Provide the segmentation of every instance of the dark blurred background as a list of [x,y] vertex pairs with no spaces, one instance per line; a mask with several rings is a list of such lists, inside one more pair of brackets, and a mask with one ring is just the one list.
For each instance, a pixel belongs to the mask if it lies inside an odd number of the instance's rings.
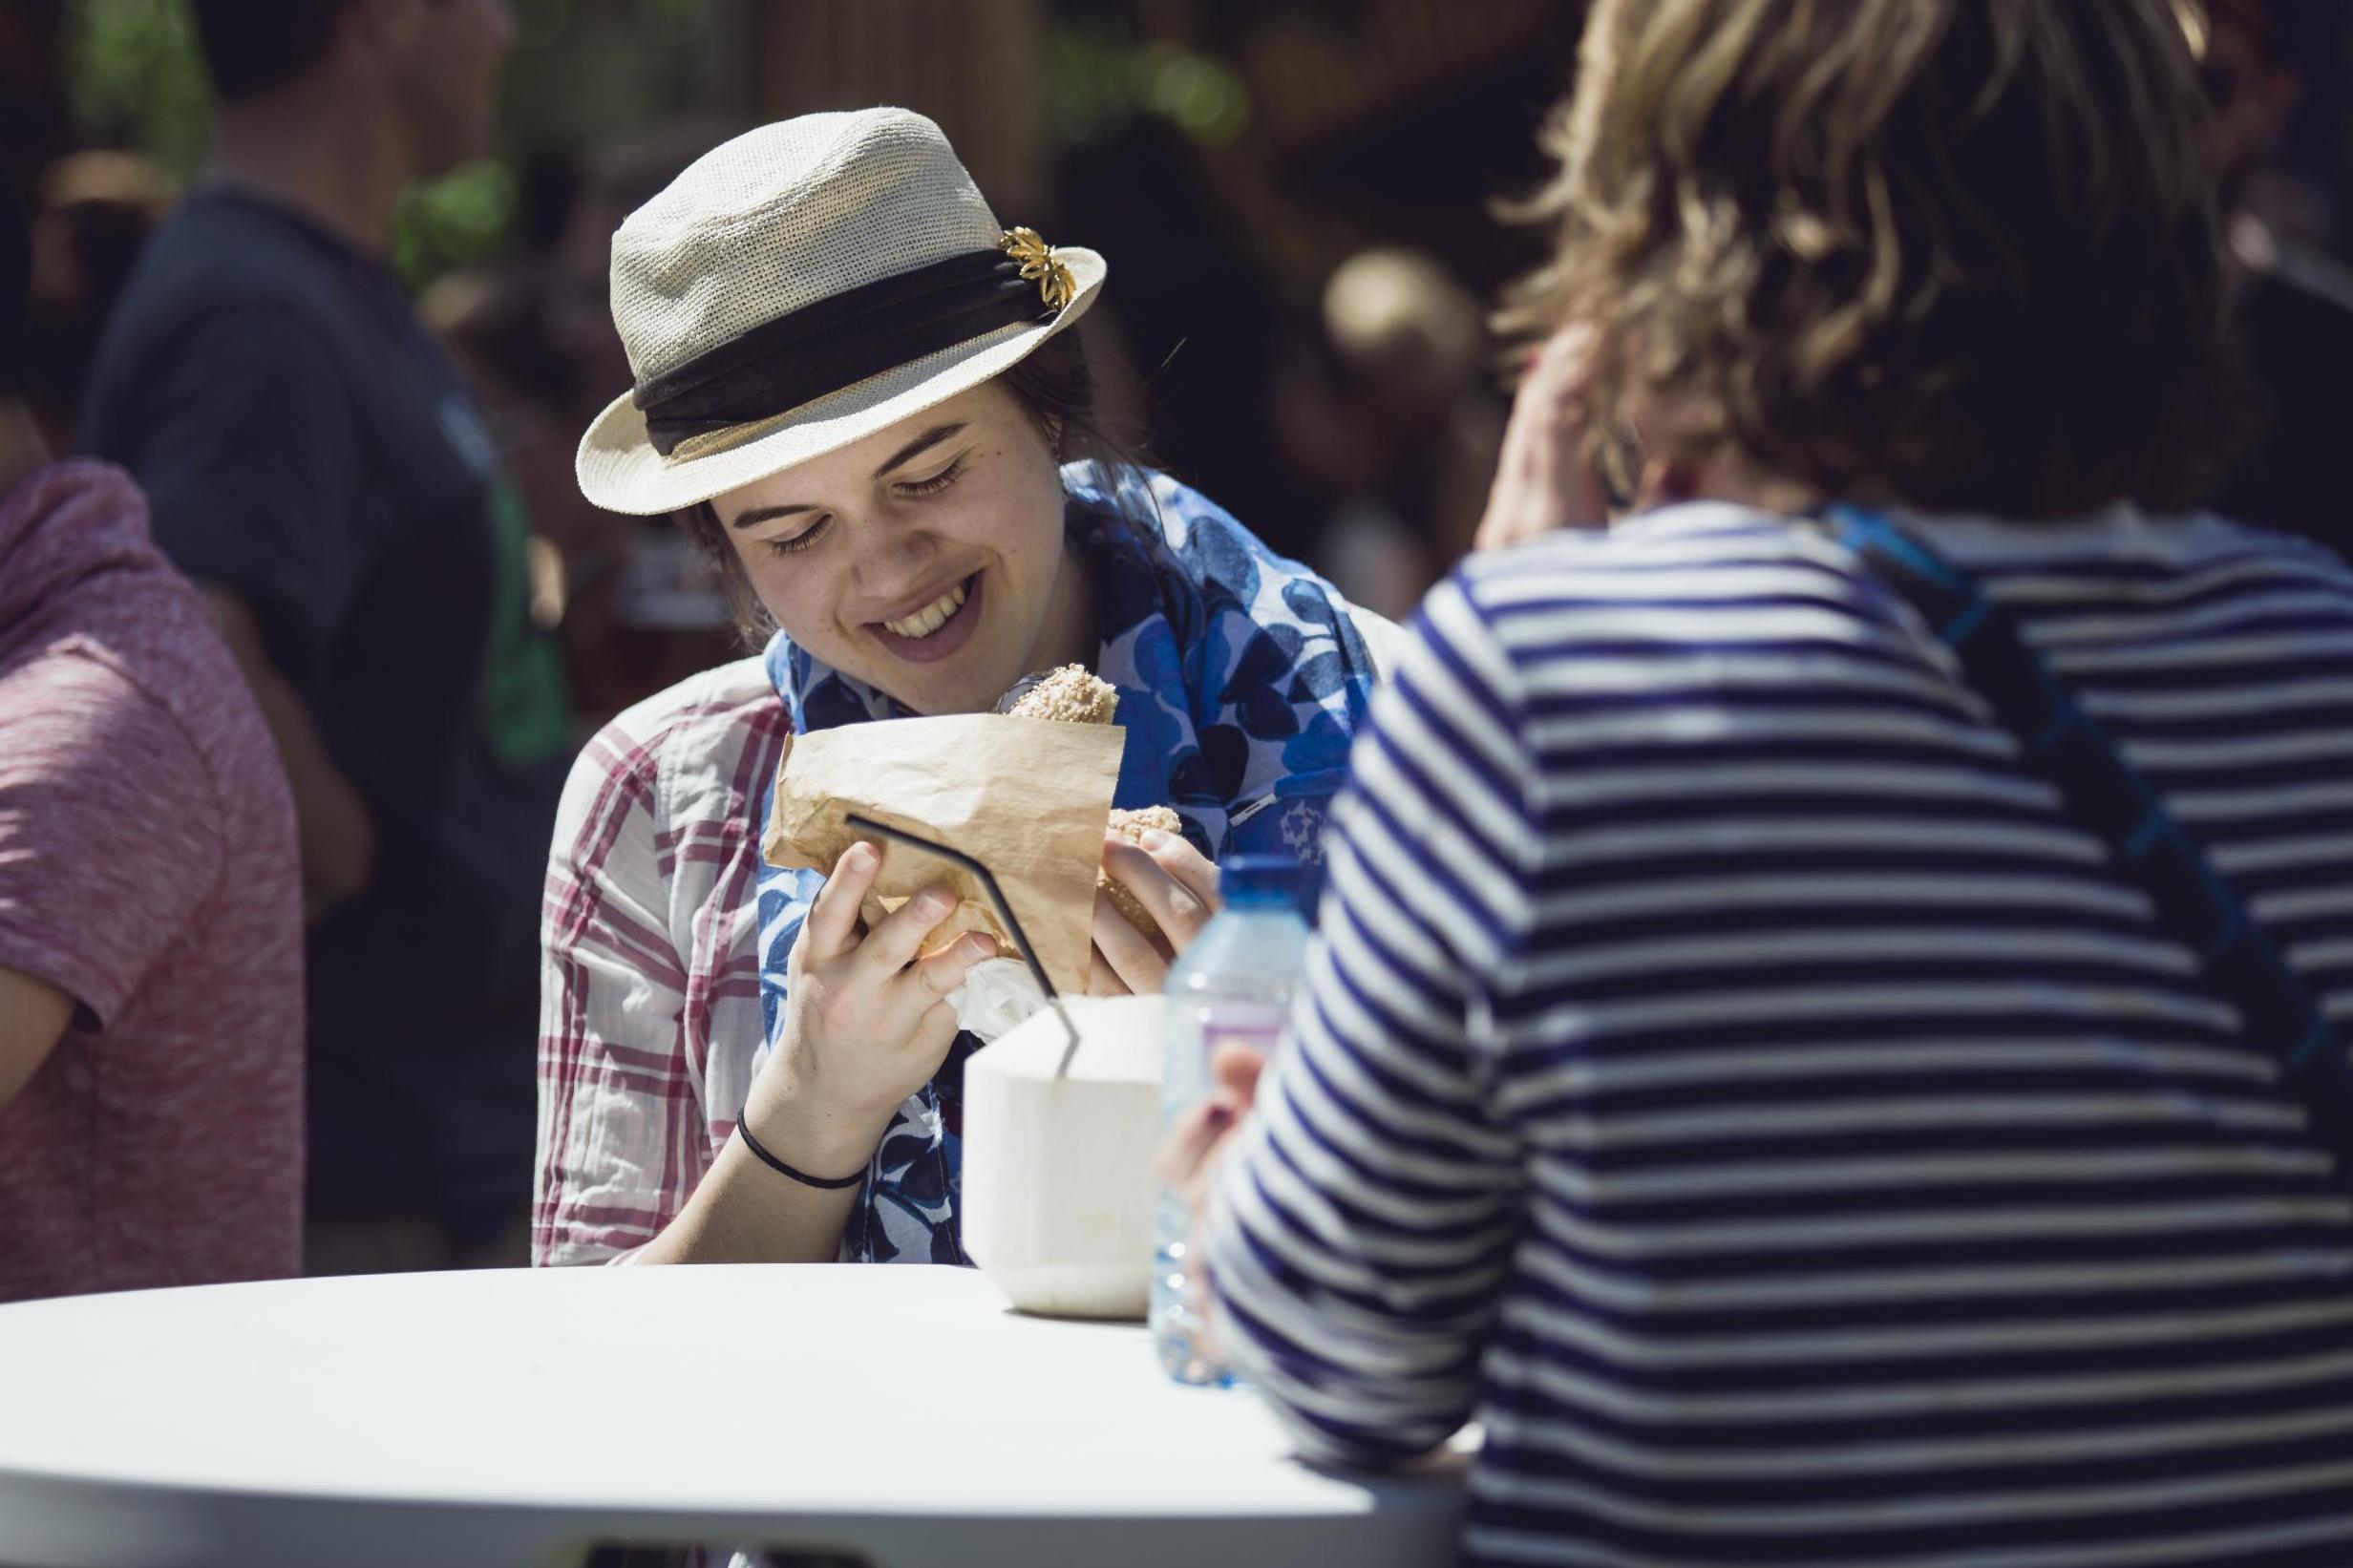
[[[505,77],[498,154],[414,194],[400,222],[397,261],[481,397],[545,539],[543,599],[562,615],[577,690],[589,722],[728,651],[717,595],[667,528],[596,513],[572,487],[571,450],[583,426],[629,378],[604,309],[605,245],[615,224],[698,153],[745,125],[813,110],[902,103],[941,122],[1004,221],[1105,253],[1113,281],[1086,328],[1116,427],[1284,551],[1313,561],[1364,604],[1401,614],[1464,547],[1483,498],[1506,404],[1485,312],[1540,243],[1497,222],[1493,207],[1541,176],[1535,133],[1568,79],[1583,6],[1568,0],[512,0],[522,39]],[[38,205],[39,409],[58,448],[71,451],[82,372],[113,291],[203,153],[206,90],[180,0],[0,1],[0,69],[10,169]],[[2234,201],[2312,262],[2320,288],[2337,287],[2353,154],[2344,85],[2353,69],[2346,0],[2217,0],[2194,15],[2226,115]]]

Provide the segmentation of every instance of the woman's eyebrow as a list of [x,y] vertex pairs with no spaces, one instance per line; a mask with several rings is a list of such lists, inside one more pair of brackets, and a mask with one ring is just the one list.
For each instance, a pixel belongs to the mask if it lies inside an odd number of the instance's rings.
[[815,510],[816,509],[804,503],[761,507],[750,509],[733,519],[729,526],[738,530],[753,526],[759,523]]
[[915,438],[874,471],[873,478],[880,479],[926,451],[963,432],[967,426],[963,422],[956,422],[932,428]]

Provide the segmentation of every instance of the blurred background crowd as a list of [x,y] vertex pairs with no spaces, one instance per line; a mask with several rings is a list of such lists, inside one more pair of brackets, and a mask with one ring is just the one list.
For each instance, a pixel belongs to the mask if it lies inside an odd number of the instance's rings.
[[[1002,217],[1112,257],[1117,282],[1086,330],[1117,425],[1155,432],[1150,455],[1224,501],[1277,547],[1321,564],[1365,604],[1400,613],[1468,543],[1499,437],[1504,405],[1483,325],[1484,303],[1535,251],[1496,226],[1491,203],[1532,183],[1540,165],[1534,134],[1567,75],[1581,7],[1574,1],[1258,0],[519,0],[494,155],[413,194],[400,218],[396,262],[481,400],[547,546],[541,613],[559,613],[583,721],[609,713],[725,652],[724,609],[674,533],[589,509],[570,478],[572,448],[590,415],[630,379],[604,304],[611,229],[695,156],[744,126],[815,110],[897,102],[931,116],[946,131]],[[14,172],[39,192],[38,405],[55,450],[73,451],[81,384],[112,296],[203,154],[208,95],[195,38],[179,0],[16,1],[4,9]]]
[[[615,224],[699,153],[745,125],[816,110],[899,102],[941,123],[1003,217],[1112,257],[1116,283],[1085,329],[1118,425],[1155,433],[1148,456],[1218,497],[1278,548],[1305,559],[1371,608],[1401,615],[1469,543],[1501,431],[1504,385],[1484,321],[1497,287],[1533,261],[1535,240],[1496,222],[1496,204],[1530,187],[1541,165],[1535,134],[1569,73],[1581,0],[514,0],[518,40],[504,74],[494,154],[412,194],[399,220],[396,263],[482,402],[541,536],[538,613],[561,622],[580,717],[590,724],[726,651],[725,612],[697,561],[668,527],[597,514],[569,477],[578,432],[629,375],[604,305],[607,243]],[[112,297],[203,155],[209,101],[202,63],[180,0],[7,0],[0,8],[10,174],[37,196],[36,404],[56,451],[73,451],[83,379]],[[2353,122],[2342,86],[2353,73],[2353,10],[2327,0],[2219,0],[2202,17],[2236,202],[2299,257],[2298,281],[2335,308],[2256,319],[2267,354],[2310,361],[2270,376],[2332,379],[2353,339],[2353,287],[2337,277],[2353,187]],[[2321,386],[2279,401],[2314,419]]]

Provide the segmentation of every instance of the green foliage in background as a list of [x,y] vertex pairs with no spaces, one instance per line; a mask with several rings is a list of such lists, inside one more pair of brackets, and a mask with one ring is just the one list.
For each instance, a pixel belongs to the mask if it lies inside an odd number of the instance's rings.
[[[502,91],[497,155],[413,192],[401,213],[394,258],[412,281],[421,284],[452,266],[495,256],[512,241],[521,163],[550,151],[585,149],[648,128],[699,106],[710,70],[712,0],[512,0],[519,38]],[[211,100],[185,0],[73,0],[74,104],[87,142],[142,151],[183,180],[201,167]]]
[[1083,143],[1114,136],[1133,120],[1147,117],[1163,118],[1205,145],[1220,146],[1235,140],[1249,124],[1248,89],[1233,68],[1210,56],[1163,39],[1140,40],[1124,21],[1098,16],[1069,18],[1052,31],[1049,62],[1049,106],[1055,132],[1066,143]]
[[182,0],[74,0],[74,108],[82,127],[98,143],[142,150],[181,179],[195,170],[203,153],[210,96],[190,20]]
[[440,180],[416,186],[406,196],[395,222],[393,264],[413,286],[420,286],[449,268],[489,259],[506,248],[516,212],[517,178],[508,163],[496,158],[479,161]]

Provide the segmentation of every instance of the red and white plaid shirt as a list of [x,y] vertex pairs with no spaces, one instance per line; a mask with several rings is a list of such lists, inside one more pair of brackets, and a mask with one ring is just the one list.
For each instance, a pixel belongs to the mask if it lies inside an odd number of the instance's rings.
[[625,1261],[676,1216],[726,1142],[746,1101],[764,1044],[757,955],[755,797],[772,780],[791,725],[758,658],[747,658],[693,677],[620,715],[592,740],[573,768],[560,809],[543,903],[539,1134],[532,1231],[534,1262],[554,1265]]

